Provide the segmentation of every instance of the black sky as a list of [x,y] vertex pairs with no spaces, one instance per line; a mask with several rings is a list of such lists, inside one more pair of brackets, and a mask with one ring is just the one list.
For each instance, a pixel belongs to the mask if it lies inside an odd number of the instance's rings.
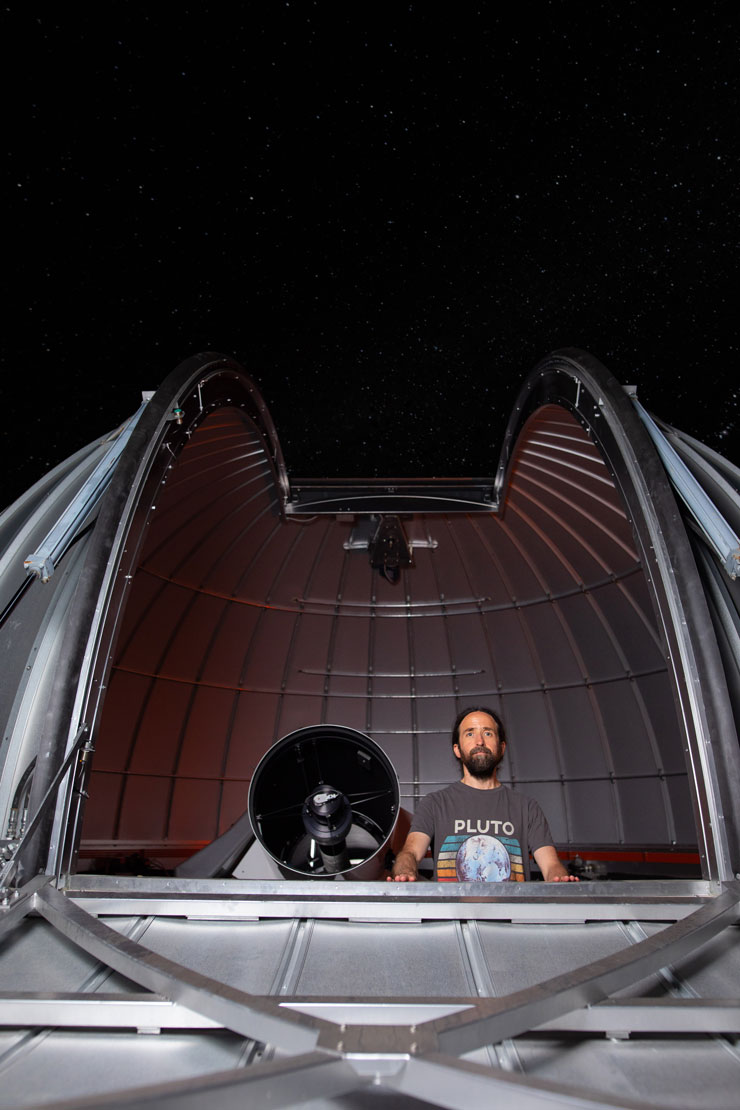
[[548,351],[569,345],[588,349],[624,382],[635,382],[646,407],[740,462],[738,347],[738,15],[733,4],[570,3],[448,6],[293,2],[257,5],[6,5],[2,16],[6,72],[5,325],[1,352],[6,421],[6,503],[73,450],[115,426],[137,408],[141,390],[155,388],[182,359],[202,349],[233,355],[256,380],[271,408],[290,471],[303,474],[492,474],[506,420],[523,377]]

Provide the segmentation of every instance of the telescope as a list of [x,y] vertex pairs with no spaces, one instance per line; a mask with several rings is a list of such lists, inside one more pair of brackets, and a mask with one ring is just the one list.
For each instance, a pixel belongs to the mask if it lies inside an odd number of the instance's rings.
[[383,750],[368,736],[347,726],[319,725],[302,728],[283,737],[265,753],[254,772],[249,792],[248,812],[253,832],[286,879],[350,878],[364,881],[377,878],[385,866],[385,852],[399,813],[399,786],[396,772]]

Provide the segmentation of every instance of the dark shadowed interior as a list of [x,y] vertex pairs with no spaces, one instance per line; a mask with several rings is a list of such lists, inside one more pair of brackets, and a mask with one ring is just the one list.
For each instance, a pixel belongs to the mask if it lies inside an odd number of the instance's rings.
[[573,415],[550,403],[533,413],[519,438],[503,513],[406,514],[401,520],[414,560],[392,585],[350,541],[369,523],[359,515],[285,516],[272,463],[255,426],[238,408],[221,408],[203,421],[176,459],[156,501],[115,646],[85,813],[79,866],[101,869],[130,866],[132,856],[169,869],[224,832],[246,809],[251,775],[269,746],[290,731],[320,722],[349,726],[371,735],[391,759],[400,781],[402,807],[412,812],[418,798],[458,777],[450,743],[450,722],[465,705],[490,705],[506,720],[509,742],[501,778],[541,801],[561,852],[605,861],[610,872],[699,873],[694,821],[681,732],[651,595],[620,494],[597,447]]

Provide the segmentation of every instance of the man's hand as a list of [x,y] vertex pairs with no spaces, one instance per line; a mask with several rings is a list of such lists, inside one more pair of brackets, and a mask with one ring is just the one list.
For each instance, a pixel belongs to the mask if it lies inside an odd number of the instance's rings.
[[398,854],[393,865],[392,872],[386,881],[393,882],[416,882],[418,873],[417,866],[417,861],[412,852],[405,849]]
[[415,882],[418,877],[418,863],[423,859],[430,844],[430,838],[425,834],[418,832],[410,832],[401,850],[396,857],[392,869],[391,874],[386,880],[390,882]]
[[534,852],[534,858],[542,873],[545,882],[579,882],[578,877],[571,875],[567,870],[559,858],[556,849],[551,845],[541,847]]

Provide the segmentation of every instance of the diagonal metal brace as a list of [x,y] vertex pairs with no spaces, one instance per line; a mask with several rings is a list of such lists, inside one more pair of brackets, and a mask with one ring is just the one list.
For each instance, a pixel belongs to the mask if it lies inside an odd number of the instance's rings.
[[311,1051],[315,1048],[320,1034],[330,1023],[282,1008],[278,1000],[251,995],[172,961],[123,936],[88,913],[50,885],[36,894],[36,910],[51,924],[74,943],[110,967],[142,986],[210,1018],[228,1029],[257,1041],[267,1041],[291,1053]]
[[734,881],[723,884],[723,892],[715,899],[664,930],[626,949],[531,987],[497,999],[479,1000],[472,1009],[445,1016],[429,1023],[436,1034],[441,1052],[462,1055],[480,1047],[513,1037],[580,1007],[603,1001],[615,992],[683,958],[721,932],[728,924],[737,919],[740,900],[740,882]]
[[409,1059],[405,1067],[395,1074],[383,1077],[382,1087],[448,1110],[457,1110],[461,1107],[505,1107],[509,1110],[588,1110],[655,1110],[655,1104],[567,1084],[517,1074],[449,1056],[435,1054],[429,1056]]
[[50,876],[44,875],[37,875],[22,888],[12,892],[12,900],[8,897],[6,906],[0,904],[0,945],[3,938],[19,926],[28,915],[36,911],[36,896],[38,891],[50,882]]
[[369,1079],[357,1075],[345,1061],[314,1052],[285,1059],[267,1061],[247,1068],[232,1069],[201,1076],[106,1094],[54,1102],[54,1110],[149,1110],[199,1110],[206,1106],[214,1110],[232,1110],[249,1106],[287,1110],[308,1101],[332,1099],[356,1091],[370,1083]]

